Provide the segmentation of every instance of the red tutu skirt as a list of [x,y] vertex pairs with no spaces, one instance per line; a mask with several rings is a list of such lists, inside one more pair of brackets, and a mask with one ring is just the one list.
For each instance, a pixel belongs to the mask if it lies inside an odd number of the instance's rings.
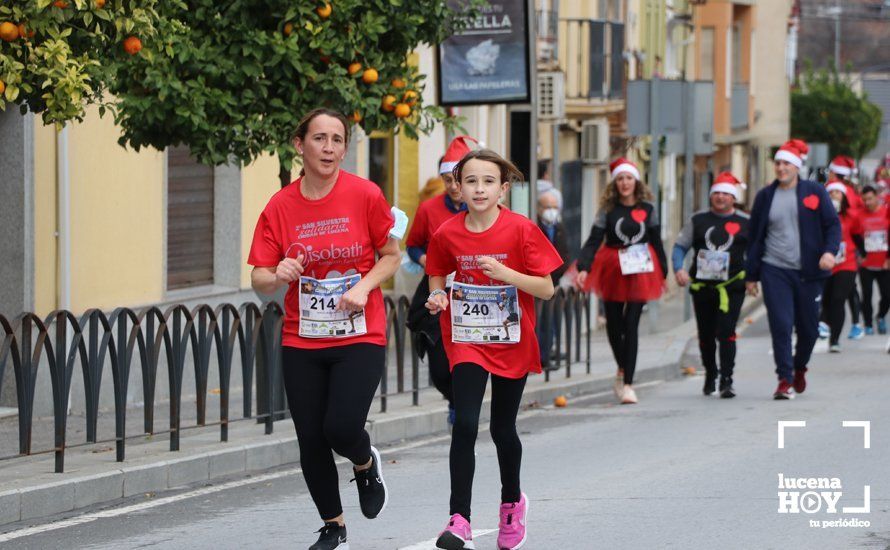
[[590,272],[585,282],[584,290],[588,292],[593,291],[601,300],[619,302],[645,302],[657,300],[661,297],[664,284],[661,265],[653,247],[649,245],[649,251],[653,261],[654,268],[652,272],[627,275],[622,274],[619,259],[619,249],[607,246],[601,246],[597,252]]

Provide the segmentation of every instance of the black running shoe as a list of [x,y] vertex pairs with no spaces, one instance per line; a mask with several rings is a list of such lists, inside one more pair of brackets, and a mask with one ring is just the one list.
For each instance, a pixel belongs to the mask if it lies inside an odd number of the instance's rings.
[[734,398],[736,395],[733,388],[732,383],[732,379],[729,377],[721,377],[720,382],[720,398]]
[[319,540],[308,549],[311,550],[349,550],[349,545],[347,541],[347,532],[345,526],[341,526],[336,522],[326,522],[324,526],[317,532],[320,533]]
[[385,509],[388,498],[387,490],[382,473],[382,463],[379,451],[371,445],[372,463],[371,467],[363,471],[354,470],[355,477],[353,481],[357,483],[360,507],[365,518],[374,519]]
[[703,393],[706,397],[712,394],[716,391],[716,375],[706,374],[703,389]]

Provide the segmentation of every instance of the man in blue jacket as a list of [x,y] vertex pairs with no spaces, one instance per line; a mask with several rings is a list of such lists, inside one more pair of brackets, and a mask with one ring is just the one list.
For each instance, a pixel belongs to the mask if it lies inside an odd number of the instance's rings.
[[[776,400],[791,399],[806,388],[805,372],[818,334],[818,320],[824,283],[834,265],[841,237],[840,222],[829,197],[822,186],[812,181],[799,179],[798,172],[802,164],[801,152],[793,143],[787,142],[776,152],[774,166],[777,180],[756,194],[750,217],[746,272],[746,290],[752,297],[758,294],[758,281],[762,282],[779,384],[773,395]],[[792,355],[792,328],[797,330],[797,344]]]

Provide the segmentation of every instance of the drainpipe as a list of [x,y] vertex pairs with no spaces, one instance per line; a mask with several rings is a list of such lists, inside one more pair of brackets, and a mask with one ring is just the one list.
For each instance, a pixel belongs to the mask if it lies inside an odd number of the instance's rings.
[[71,235],[70,212],[70,171],[68,149],[69,129],[66,127],[57,133],[57,234],[58,280],[57,305],[58,309],[70,310],[71,306]]

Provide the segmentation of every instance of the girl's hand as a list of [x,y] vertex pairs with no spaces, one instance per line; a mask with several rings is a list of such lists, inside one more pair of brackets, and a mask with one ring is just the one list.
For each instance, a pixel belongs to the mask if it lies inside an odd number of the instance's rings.
[[357,284],[342,295],[341,299],[337,306],[337,309],[343,311],[357,312],[362,310],[366,306],[369,292],[363,289],[363,285]]
[[507,267],[494,258],[487,256],[483,256],[478,259],[478,265],[486,276],[499,281],[506,282],[514,270]]
[[449,301],[447,295],[437,293],[429,297],[425,305],[432,315],[445,311],[449,305]]

